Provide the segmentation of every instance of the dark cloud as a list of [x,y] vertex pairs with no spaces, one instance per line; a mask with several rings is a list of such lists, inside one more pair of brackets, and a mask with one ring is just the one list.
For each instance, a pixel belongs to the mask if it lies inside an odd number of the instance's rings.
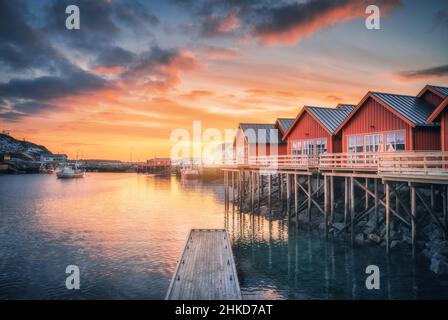
[[439,27],[448,28],[448,10],[439,10],[441,11],[436,12],[434,16],[434,27]]
[[14,1],[0,0],[0,65],[4,70],[17,71],[30,71],[33,69],[38,69],[52,72],[62,68],[66,68],[70,63],[56,50],[51,46],[52,45],[25,21],[30,16],[24,1]]
[[115,46],[115,47],[108,48],[101,52],[95,60],[94,66],[112,67],[117,66],[126,66],[130,64],[135,60],[136,56],[137,55],[132,52],[124,49],[120,47]]
[[226,1],[208,0],[194,2],[177,0],[170,1],[185,8],[189,6],[196,18],[195,25],[200,36],[205,37],[230,34],[225,26],[229,26],[229,16],[234,21],[231,35],[238,35],[245,39],[252,38],[265,43],[292,44],[320,30],[333,25],[344,23],[350,20],[365,17],[365,8],[369,5],[374,4],[379,6],[383,14],[401,5],[401,0],[321,0],[295,1],[281,0],[277,1],[261,0],[230,0]]
[[107,85],[106,81],[102,78],[83,71],[75,71],[65,76],[45,76],[28,79],[13,79],[5,83],[0,83],[0,97],[7,99],[16,98],[40,100],[48,100],[73,95],[80,94],[105,88]]
[[438,66],[419,70],[404,71],[399,73],[399,76],[406,79],[410,79],[431,78],[437,78],[441,77],[448,76],[448,65],[442,65]]
[[[115,1],[103,0],[52,0],[46,7],[45,19],[46,23],[44,30],[54,37],[56,37],[74,49],[87,51],[96,53],[108,47],[115,42],[128,31],[140,35],[149,35],[152,28],[159,24],[159,19],[144,5],[140,1],[134,0],[119,0]],[[65,28],[65,23],[66,15],[61,14],[69,4],[77,5],[80,9],[81,29],[74,32]]]

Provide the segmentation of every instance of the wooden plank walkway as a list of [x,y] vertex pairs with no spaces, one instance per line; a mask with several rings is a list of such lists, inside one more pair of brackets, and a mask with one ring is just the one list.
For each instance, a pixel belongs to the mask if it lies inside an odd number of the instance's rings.
[[166,300],[241,300],[242,298],[231,247],[226,230],[220,229],[191,229],[182,254],[177,266],[166,295]]

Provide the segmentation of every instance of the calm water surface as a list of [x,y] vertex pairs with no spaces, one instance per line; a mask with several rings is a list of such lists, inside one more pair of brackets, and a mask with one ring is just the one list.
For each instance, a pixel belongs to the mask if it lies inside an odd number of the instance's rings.
[[[343,241],[324,241],[316,232],[288,230],[287,224],[281,221],[270,221],[264,218],[224,212],[222,183],[183,182],[173,177],[156,177],[143,175],[90,173],[83,180],[58,180],[52,175],[34,175],[0,176],[0,299],[62,299],[163,299],[188,232],[193,227],[216,228],[227,227],[232,238],[235,257],[244,298],[257,299],[373,299],[382,298],[403,299],[448,298],[448,280],[435,277],[419,264],[413,264],[407,256],[394,256],[387,262],[383,248],[352,248]],[[373,292],[365,288],[365,267],[370,264],[379,265],[381,272],[381,289]],[[65,267],[70,264],[78,265],[81,271],[81,289],[70,291],[65,288]]]

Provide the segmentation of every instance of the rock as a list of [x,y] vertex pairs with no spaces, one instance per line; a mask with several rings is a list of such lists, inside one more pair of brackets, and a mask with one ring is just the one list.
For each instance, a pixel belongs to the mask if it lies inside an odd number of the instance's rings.
[[372,233],[368,235],[368,240],[373,243],[377,243],[377,244],[381,242],[381,237],[380,237],[377,235]]
[[364,243],[364,234],[362,233],[358,233],[360,234],[356,234],[355,239],[355,243],[359,245],[365,244]]
[[338,231],[341,231],[345,226],[345,224],[343,223],[333,223],[333,227]]
[[321,223],[320,223],[318,227],[320,231],[321,230],[324,231],[325,229],[325,223],[323,222]]
[[436,254],[432,256],[431,261],[430,270],[436,274],[441,275],[443,275],[448,274],[448,259],[443,256],[440,255],[440,254]]
[[443,239],[444,236],[442,232],[439,228],[436,228],[432,230],[428,235],[429,240],[432,241],[439,240]]
[[269,212],[269,210],[267,206],[261,206],[259,210],[260,214],[265,215]]
[[398,248],[400,245],[400,241],[398,240],[392,240],[390,244],[390,248],[391,250],[394,249],[398,249]]

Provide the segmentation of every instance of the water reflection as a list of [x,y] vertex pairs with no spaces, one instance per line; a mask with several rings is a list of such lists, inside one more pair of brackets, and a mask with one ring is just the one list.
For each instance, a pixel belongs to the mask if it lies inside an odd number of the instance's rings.
[[[15,298],[132,299],[163,299],[186,237],[190,228],[227,228],[230,234],[244,299],[307,299],[448,298],[447,279],[436,278],[420,265],[414,265],[408,257],[395,255],[387,261],[383,248],[355,248],[340,240],[323,241],[319,233],[289,228],[287,222],[249,214],[240,214],[230,208],[230,212],[224,213],[222,182],[206,183],[196,180],[182,181],[173,176],[150,176],[146,175],[90,173],[83,179],[69,181],[59,180],[50,175],[0,176],[0,298]],[[76,263],[81,269],[81,291],[65,290],[65,266]],[[381,291],[365,290],[365,267],[370,264],[377,264],[381,270]]]
[[[376,247],[353,248],[349,243],[339,239],[325,241],[318,232],[299,230],[295,228],[288,228],[287,221],[269,220],[259,216],[229,211],[226,218],[226,225],[231,235],[243,294],[247,299],[409,299],[448,298],[448,284],[446,279],[437,278],[428,272],[426,266],[412,261],[411,257],[394,255],[391,259],[387,259],[384,248]],[[381,273],[381,283],[380,290],[367,290],[365,284],[366,276],[365,269],[371,264],[379,266]]]

